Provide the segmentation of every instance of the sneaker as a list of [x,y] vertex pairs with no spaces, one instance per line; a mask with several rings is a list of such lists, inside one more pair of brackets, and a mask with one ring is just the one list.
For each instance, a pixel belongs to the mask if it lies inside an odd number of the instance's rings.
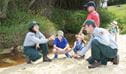
[[43,57],[43,62],[51,62],[52,60],[47,57],[45,57],[44,59]]
[[31,60],[28,58],[26,58],[27,65],[28,64],[32,64],[32,60]]
[[85,60],[87,60],[89,64],[94,64],[95,60],[94,58],[90,57],[87,59]]
[[58,55],[56,53],[54,56],[54,59],[57,59],[58,57]]
[[90,65],[90,66],[87,67],[90,69],[95,68],[100,66],[102,64],[99,62],[94,62],[96,63]]
[[114,65],[118,65],[119,63],[119,55],[118,54],[115,58],[114,57],[112,61]]
[[32,62],[33,64],[37,64],[41,62],[42,62],[42,58],[41,58],[37,60]]
[[27,60],[27,64],[32,64],[32,61],[31,60]]
[[81,55],[79,59],[84,59],[85,57],[85,55],[82,56]]
[[69,58],[73,58],[67,53],[65,53],[66,57]]

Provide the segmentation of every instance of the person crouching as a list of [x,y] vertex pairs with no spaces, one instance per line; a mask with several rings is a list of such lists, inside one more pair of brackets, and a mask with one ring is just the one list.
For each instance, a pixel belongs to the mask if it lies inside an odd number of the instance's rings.
[[57,33],[58,37],[57,35],[57,38],[55,38],[53,48],[54,46],[53,51],[54,55],[54,59],[57,59],[58,58],[58,54],[65,54],[67,56],[65,57],[71,58],[71,55],[70,57],[69,52],[71,51],[71,47],[70,49],[69,44],[67,40],[64,36],[64,35],[63,31],[59,30]]
[[84,34],[78,34],[74,37],[76,37],[76,42],[75,40],[74,45],[72,49],[73,49],[74,53],[73,57],[76,59],[83,58],[84,58],[84,54],[83,56],[78,55],[77,52],[82,50],[84,47],[85,43],[84,38]]
[[[53,35],[48,38],[45,37],[39,30],[39,24],[35,22],[33,22],[30,24],[29,31],[26,35],[23,46],[24,48],[24,53],[27,59],[28,59],[27,63],[31,63],[36,64],[42,61],[43,59],[43,62],[51,62],[51,58],[50,60],[47,55],[48,55],[48,43],[47,45],[48,41],[56,39],[55,38]],[[43,54],[43,58],[42,60],[42,56]]]

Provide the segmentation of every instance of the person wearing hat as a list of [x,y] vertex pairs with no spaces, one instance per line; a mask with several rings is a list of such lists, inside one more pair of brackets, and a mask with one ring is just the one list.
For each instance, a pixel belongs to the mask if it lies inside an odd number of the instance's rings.
[[72,56],[77,59],[80,58],[84,58],[84,54],[83,56],[78,55],[77,52],[82,50],[84,47],[85,43],[84,38],[84,34],[78,34],[74,37],[76,37],[76,42],[75,40],[74,44],[73,48],[72,48],[75,54]]
[[47,55],[48,53],[48,45],[47,44],[49,40],[54,40],[54,36],[52,35],[51,37],[47,38],[39,31],[39,24],[37,22],[33,22],[30,24],[29,31],[26,35],[23,45],[24,49],[24,53],[28,60],[27,63],[36,63],[34,64],[41,62],[42,60],[42,54],[43,56],[43,62],[51,62],[51,58],[50,60]]
[[[86,20],[94,20],[96,27],[100,27],[100,19],[99,14],[96,10],[96,6],[97,7],[94,1],[89,1],[88,3],[84,5],[84,6],[88,12],[88,14]],[[84,24],[83,23],[83,25],[84,25]]]
[[118,26],[118,22],[117,21],[113,21],[111,24],[110,32],[115,40],[116,42],[117,40],[117,34],[119,31]]
[[88,43],[82,50],[77,52],[79,55],[86,55],[84,54],[88,51],[87,50],[91,48],[91,58],[87,60],[89,62],[90,66],[87,67],[91,68],[95,68],[100,66],[101,65],[107,65],[107,62],[110,61],[114,64],[117,65],[119,62],[119,56],[117,55],[118,49],[117,44],[116,42],[108,31],[109,30],[103,29],[105,28],[100,28],[96,27],[95,22],[92,20],[87,20],[85,23],[85,29],[87,32],[87,33],[91,35],[91,37]]
[[54,54],[54,59],[57,59],[58,58],[58,54],[65,54],[66,56],[66,57],[70,58],[71,56],[70,57],[69,53],[71,50],[71,49],[67,40],[64,36],[64,35],[63,31],[59,30],[57,33],[58,37],[57,35],[57,39],[56,37],[53,43],[53,48],[54,46],[53,50]]

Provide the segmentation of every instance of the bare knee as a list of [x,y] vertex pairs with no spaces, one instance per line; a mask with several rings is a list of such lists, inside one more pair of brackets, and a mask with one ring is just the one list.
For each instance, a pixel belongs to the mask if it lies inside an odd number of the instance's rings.
[[57,53],[57,50],[55,49],[53,49],[53,53]]
[[70,46],[68,49],[67,47],[67,52],[70,52],[71,50]]

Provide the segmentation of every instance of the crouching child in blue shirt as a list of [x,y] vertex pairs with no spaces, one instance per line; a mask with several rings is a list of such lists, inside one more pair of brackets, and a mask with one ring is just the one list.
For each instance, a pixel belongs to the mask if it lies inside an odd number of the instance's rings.
[[64,35],[63,31],[59,30],[57,33],[58,37],[57,35],[57,39],[56,37],[53,44],[54,49],[53,47],[54,59],[57,59],[58,58],[58,54],[65,54],[67,58],[71,58],[71,55],[70,57],[69,53],[71,50],[71,49],[67,40],[64,36]]

